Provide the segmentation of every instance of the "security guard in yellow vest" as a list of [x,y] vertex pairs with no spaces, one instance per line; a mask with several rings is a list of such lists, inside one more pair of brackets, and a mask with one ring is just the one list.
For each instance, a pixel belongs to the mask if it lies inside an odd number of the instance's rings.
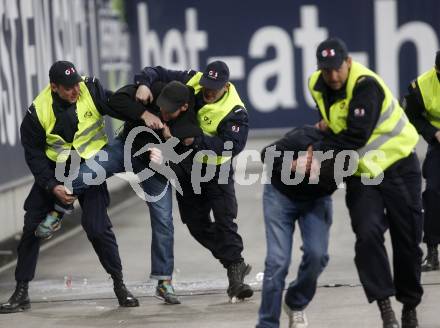
[[[355,261],[362,284],[369,302],[377,301],[381,314],[384,328],[395,328],[399,327],[389,299],[393,295],[403,304],[402,317],[402,328],[418,327],[416,311],[416,306],[420,303],[423,292],[420,282],[422,252],[420,248],[422,225],[421,186],[421,177],[418,159],[413,150],[418,140],[417,132],[409,122],[404,112],[382,79],[376,74],[362,65],[352,60],[343,41],[335,38],[323,41],[317,49],[318,70],[311,75],[309,82],[309,89],[317,105],[322,120],[316,126],[327,133],[323,139],[313,145],[313,150],[355,151],[358,164],[356,172],[346,180],[347,193],[346,202],[350,215],[353,230],[356,235]],[[384,233],[389,229],[392,237],[393,255],[393,277],[384,244]],[[375,178],[376,183],[369,183],[368,178]]]
[[[112,114],[118,118],[124,118],[105,106],[106,95],[99,81],[95,79],[81,77],[72,63],[67,61],[57,61],[51,67],[49,73],[50,83],[34,100],[23,120],[21,127],[21,139],[25,152],[25,159],[35,178],[35,182],[24,204],[25,214],[23,233],[18,248],[18,256],[15,277],[17,283],[15,291],[8,301],[0,305],[0,313],[8,313],[28,310],[31,306],[28,294],[28,284],[34,277],[41,240],[34,233],[37,227],[45,218],[47,213],[54,209],[54,203],[59,202],[64,205],[73,203],[75,197],[67,192],[61,182],[56,179],[55,170],[57,163],[70,161],[68,153],[62,151],[75,151],[84,159],[90,158],[107,144],[107,136],[104,129],[103,114]],[[93,186],[78,198],[82,209],[81,223],[101,263],[114,282],[114,290],[120,305],[124,307],[139,306],[138,300],[126,289],[123,279],[122,268],[117,243],[107,211],[109,197],[106,184]]]
[[[241,152],[247,142],[248,128],[248,117],[247,112],[233,84],[229,82],[229,68],[223,61],[215,61],[207,65],[203,73],[195,71],[180,71],[168,70],[162,67],[145,67],[140,74],[135,76],[135,82],[139,85],[136,97],[143,102],[153,101],[150,86],[157,81],[167,82],[176,80],[186,84],[193,90],[193,96],[189,103],[195,110],[199,124],[205,134],[194,138],[187,138],[183,142],[197,153],[184,161],[176,170],[183,191],[183,195],[176,193],[182,220],[187,226],[193,237],[213,254],[227,270],[229,282],[228,293],[229,297],[242,299],[251,297],[253,292],[250,286],[244,283],[244,278],[250,271],[251,267],[245,263],[241,254],[243,250],[243,241],[239,234],[237,225],[234,221],[237,215],[237,207],[231,163],[234,156]],[[202,171],[214,168],[216,175],[209,181],[200,183],[201,193],[196,193],[192,185],[191,176],[192,160],[201,163]],[[229,168],[228,173],[220,184],[221,168]],[[207,150],[212,151],[207,155],[198,155],[200,150]],[[212,210],[213,220],[209,217]]]
[[424,213],[424,235],[423,240],[427,245],[428,252],[422,266],[422,271],[431,271],[440,269],[439,263],[438,246],[440,242],[440,207],[439,205],[440,197],[440,91],[440,51],[436,53],[435,66],[431,69],[419,76],[416,80],[412,81],[409,87],[409,94],[404,97],[404,105],[409,119],[429,145],[422,169],[423,175],[426,180],[426,186],[423,193]]

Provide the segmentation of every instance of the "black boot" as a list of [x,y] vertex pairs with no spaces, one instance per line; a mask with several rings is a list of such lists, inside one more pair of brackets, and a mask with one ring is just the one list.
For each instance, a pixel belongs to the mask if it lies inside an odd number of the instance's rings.
[[399,328],[399,325],[394,312],[391,305],[389,298],[384,299],[376,301],[380,310],[383,323],[383,328]]
[[228,266],[227,270],[227,274],[229,282],[229,286],[227,290],[228,295],[231,299],[235,297],[242,300],[250,297],[253,295],[253,291],[251,287],[244,283],[244,277],[251,272],[251,266],[244,263],[243,261],[239,263],[235,263]]
[[422,271],[425,272],[439,270],[440,267],[439,262],[439,257],[438,252],[437,245],[430,245],[429,243],[427,248],[428,252],[426,257],[422,265]]
[[416,308],[408,305],[404,305],[402,311],[402,315],[401,320],[402,324],[402,328],[418,328],[418,322]]
[[0,313],[10,313],[21,312],[30,309],[31,306],[30,301],[28,294],[28,282],[22,281],[18,281],[14,292],[7,302],[0,305]]
[[113,277],[114,285],[114,290],[116,297],[117,295],[118,302],[121,307],[137,307],[139,306],[139,302],[131,293],[126,287],[124,283],[122,278],[122,274],[117,277]]

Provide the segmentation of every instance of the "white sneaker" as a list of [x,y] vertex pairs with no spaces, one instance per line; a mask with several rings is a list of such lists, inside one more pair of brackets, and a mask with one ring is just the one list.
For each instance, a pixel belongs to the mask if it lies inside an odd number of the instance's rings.
[[299,311],[291,310],[284,302],[283,306],[285,311],[289,318],[289,328],[304,328],[308,327],[308,323],[305,311]]

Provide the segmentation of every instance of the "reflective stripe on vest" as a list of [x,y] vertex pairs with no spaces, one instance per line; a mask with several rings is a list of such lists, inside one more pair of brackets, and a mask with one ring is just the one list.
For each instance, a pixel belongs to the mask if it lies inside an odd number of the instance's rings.
[[80,82],[80,95],[76,103],[76,108],[78,119],[78,129],[74,136],[72,143],[66,142],[61,136],[51,133],[55,125],[56,119],[52,106],[53,102],[50,85],[49,85],[37,96],[33,102],[39,121],[46,133],[46,147],[45,152],[47,157],[53,161],[60,162],[64,162],[69,158],[71,148],[75,149],[80,156],[85,159],[90,158],[98,152],[108,141],[105,129],[104,119],[97,109],[87,87],[84,82]]
[[[224,118],[237,106],[244,108],[244,105],[239,96],[233,84],[229,82],[229,87],[227,91],[223,96],[223,97],[216,102],[211,104],[205,104],[197,113],[197,117],[199,124],[205,135],[212,136],[216,136],[218,127]],[[229,156],[215,156],[203,155],[200,151],[195,158],[197,161],[208,164],[219,165],[228,161],[233,157]],[[194,88],[196,95],[201,91],[202,87],[199,83],[202,76],[202,72],[197,72],[186,84]]]
[[437,128],[440,128],[440,84],[439,80],[437,76],[437,72],[434,67],[417,78],[417,80],[424,104],[425,110],[424,114],[430,123]]
[[[355,85],[365,76],[373,77],[381,87],[385,96],[381,109],[381,113],[374,129],[367,143],[357,151],[359,155],[359,161],[357,170],[355,175],[365,174],[370,177],[376,177],[394,163],[399,160],[408,156],[414,148],[418,140],[418,135],[416,130],[409,122],[403,110],[381,78],[375,73],[353,60],[350,70],[348,79],[346,85],[346,98],[338,100],[330,107],[328,118],[326,114],[324,100],[321,92],[315,90],[315,86],[321,75],[320,70],[313,73],[309,81],[309,89],[314,99],[317,104],[323,118],[329,127],[336,135],[347,128],[347,116]],[[383,151],[384,157],[370,153],[372,156],[366,156],[367,153],[374,150]]]

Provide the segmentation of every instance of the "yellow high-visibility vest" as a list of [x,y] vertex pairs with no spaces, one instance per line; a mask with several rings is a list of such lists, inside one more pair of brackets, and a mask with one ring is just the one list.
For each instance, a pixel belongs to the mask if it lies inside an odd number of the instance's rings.
[[46,133],[46,147],[45,152],[47,157],[55,162],[65,162],[68,158],[70,154],[70,150],[75,149],[81,158],[87,159],[92,157],[108,142],[108,138],[105,129],[104,119],[97,109],[87,87],[84,82],[80,82],[80,95],[77,101],[76,106],[78,121],[78,129],[74,136],[73,141],[70,143],[64,140],[61,136],[51,133],[55,125],[56,119],[52,106],[53,102],[50,84],[37,96],[33,102],[39,121]]
[[437,76],[437,72],[434,67],[432,69],[419,76],[417,80],[424,104],[425,110],[424,114],[430,123],[435,127],[440,129],[440,83]]
[[[210,104],[206,104],[197,112],[197,117],[199,125],[205,134],[209,136],[217,136],[217,128],[222,121],[232,110],[238,106],[244,108],[244,105],[239,96],[233,84],[229,82],[229,87],[225,95],[221,99],[214,103]],[[230,160],[232,156],[210,156],[205,154],[200,157],[196,156],[196,160],[209,164],[219,165]],[[196,95],[201,91],[202,87],[199,83],[202,76],[202,72],[197,72],[186,84],[194,88]]]
[[[353,61],[350,70],[346,86],[346,98],[340,99],[330,106],[328,118],[325,108],[322,92],[315,90],[315,86],[321,74],[320,70],[313,73],[309,80],[309,89],[317,105],[324,120],[332,131],[337,134],[347,128],[347,119],[349,107],[353,94],[353,90],[360,78],[367,76],[372,77],[378,82],[385,95],[381,108],[379,119],[367,143],[361,148],[356,150],[359,156],[358,168],[354,175],[359,175],[364,174],[372,178],[376,177],[397,161],[408,156],[414,148],[418,140],[418,134],[415,128],[409,121],[400,105],[382,79],[375,73],[359,63]],[[373,150],[382,151],[385,156],[381,156],[376,152],[370,152]]]

